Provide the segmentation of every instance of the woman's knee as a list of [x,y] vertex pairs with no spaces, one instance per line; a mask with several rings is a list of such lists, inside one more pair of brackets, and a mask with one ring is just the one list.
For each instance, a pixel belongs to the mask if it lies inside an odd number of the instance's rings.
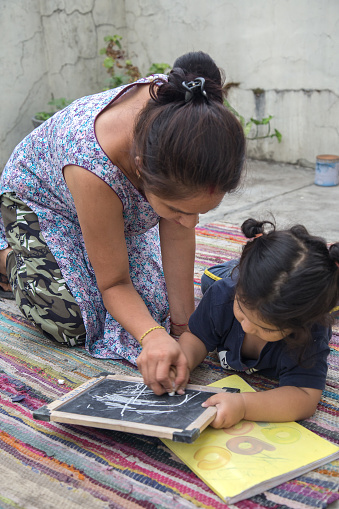
[[[59,301],[58,309],[42,307],[30,303],[28,304],[26,299],[22,299],[19,305],[21,311],[28,320],[29,320],[49,339],[65,346],[77,346],[85,344],[86,334],[86,329],[78,306],[75,302],[71,307],[65,306],[61,306]],[[68,308],[68,312],[60,314],[60,307]]]
[[25,317],[30,321],[48,338],[59,343],[69,346],[81,345],[85,343],[86,331],[80,309],[64,280],[55,262],[51,268],[42,263],[37,271],[36,260],[31,259],[24,262],[13,251],[8,255],[7,266],[7,273],[17,305]]

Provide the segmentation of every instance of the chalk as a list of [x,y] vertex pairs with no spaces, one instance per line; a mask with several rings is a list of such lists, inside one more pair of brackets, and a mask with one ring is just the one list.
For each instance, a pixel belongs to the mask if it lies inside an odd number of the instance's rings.
[[175,383],[176,382],[172,381],[172,385],[173,391],[172,391],[167,394],[170,396],[174,396],[176,392],[175,389]]
[[62,379],[58,379],[58,383],[59,385],[63,385],[65,382],[66,381]]
[[11,399],[12,402],[19,402],[23,400],[24,398],[25,400],[25,396],[23,395],[15,395],[17,396],[13,396]]

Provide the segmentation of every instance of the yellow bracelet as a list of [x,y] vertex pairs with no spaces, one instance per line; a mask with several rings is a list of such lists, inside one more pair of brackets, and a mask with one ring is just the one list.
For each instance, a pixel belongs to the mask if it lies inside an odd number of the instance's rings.
[[156,326],[155,326],[146,331],[142,336],[139,341],[139,343],[142,347],[142,342],[146,335],[153,331],[153,330],[158,329],[166,329],[162,326],[158,326],[160,325]]

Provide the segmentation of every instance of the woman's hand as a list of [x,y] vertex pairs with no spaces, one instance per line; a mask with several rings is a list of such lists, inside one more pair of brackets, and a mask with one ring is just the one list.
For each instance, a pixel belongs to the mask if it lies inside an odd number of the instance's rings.
[[[156,329],[147,335],[143,341],[143,349],[137,360],[137,365],[143,377],[145,384],[154,391],[155,394],[160,395],[166,392],[171,393],[185,388],[187,384],[189,376],[189,371],[186,357],[176,340],[171,337],[165,330]],[[173,373],[176,373],[175,380],[173,380]]]
[[235,425],[243,419],[244,419],[246,407],[242,394],[234,393],[219,393],[214,395],[202,404],[203,407],[216,406],[217,410],[216,417],[210,425],[215,428],[229,428]]

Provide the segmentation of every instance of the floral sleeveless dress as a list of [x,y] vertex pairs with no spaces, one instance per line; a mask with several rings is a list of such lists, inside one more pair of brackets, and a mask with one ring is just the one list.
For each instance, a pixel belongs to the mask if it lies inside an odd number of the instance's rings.
[[[86,329],[86,349],[96,358],[123,358],[135,364],[140,351],[139,343],[106,311],[96,283],[95,275],[87,254],[73,199],[63,177],[63,168],[67,165],[78,165],[95,174],[113,189],[122,202],[126,241],[128,252],[131,279],[134,286],[143,299],[151,314],[158,323],[168,326],[166,318],[169,310],[166,287],[162,266],[158,226],[159,218],[145,198],[136,189],[118,167],[113,164],[101,148],[96,138],[94,127],[96,117],[107,105],[137,84],[147,83],[155,79],[151,76],[139,80],[135,83],[76,100],[69,106],[56,114],[29,135],[16,147],[1,176],[0,194],[13,191],[37,215],[41,231],[50,250],[55,258],[68,285],[81,311]],[[7,246],[3,224],[1,220],[0,250]]]

